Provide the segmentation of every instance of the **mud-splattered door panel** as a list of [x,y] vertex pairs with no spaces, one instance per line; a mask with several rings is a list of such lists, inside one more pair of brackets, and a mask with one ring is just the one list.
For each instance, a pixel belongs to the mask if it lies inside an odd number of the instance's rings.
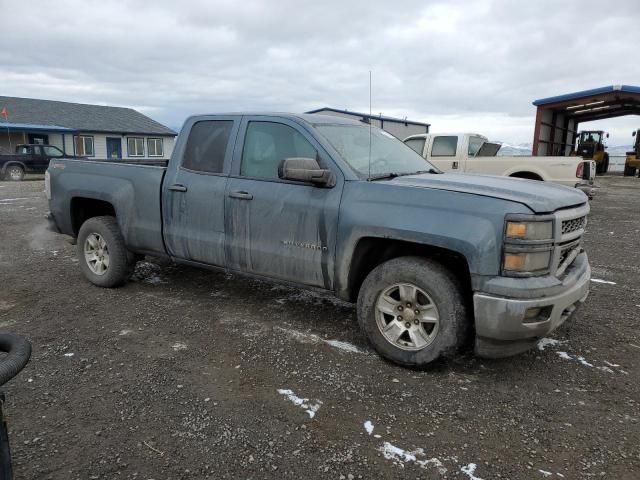
[[230,178],[227,186],[226,215],[227,264],[234,269],[330,289],[333,285],[335,245],[341,189],[341,185],[333,188],[325,188],[272,181],[237,178]]

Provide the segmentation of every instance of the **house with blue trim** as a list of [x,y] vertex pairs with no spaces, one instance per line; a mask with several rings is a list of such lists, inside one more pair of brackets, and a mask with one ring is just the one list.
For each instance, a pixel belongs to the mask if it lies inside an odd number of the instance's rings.
[[169,128],[131,108],[73,103],[57,101],[16,97],[0,96],[0,111],[5,112],[7,116],[0,116],[0,150],[6,152],[14,151],[16,144],[31,143],[48,144],[58,147],[66,153],[98,159],[140,159],[168,159],[171,155],[177,133]]

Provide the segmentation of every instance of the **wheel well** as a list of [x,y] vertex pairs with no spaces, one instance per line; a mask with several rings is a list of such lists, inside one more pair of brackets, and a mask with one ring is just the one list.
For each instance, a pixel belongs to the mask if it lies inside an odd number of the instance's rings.
[[383,263],[394,258],[406,256],[417,256],[434,259],[453,272],[459,279],[464,291],[465,297],[471,290],[471,279],[468,264],[465,258],[457,252],[443,248],[411,242],[381,238],[364,238],[359,240],[352,257],[348,280],[349,300],[353,302],[357,300],[358,294],[363,281],[374,268]]
[[9,161],[3,167],[5,171],[10,167],[13,166],[19,166],[24,172],[26,169],[26,168],[24,164],[20,162],[16,161]]
[[102,200],[80,197],[76,197],[71,200],[71,213],[72,227],[75,235],[77,235],[81,226],[87,219],[98,216],[116,216],[115,210],[112,204]]
[[511,174],[510,177],[520,178],[533,180],[542,181],[542,177],[535,173],[531,172],[522,171],[520,172],[516,172]]

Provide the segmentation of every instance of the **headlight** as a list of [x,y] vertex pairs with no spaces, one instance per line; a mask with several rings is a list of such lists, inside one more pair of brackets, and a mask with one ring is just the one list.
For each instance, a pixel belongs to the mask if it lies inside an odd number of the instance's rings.
[[503,269],[505,272],[520,273],[532,273],[539,272],[543,273],[548,270],[551,258],[552,252],[551,250],[544,250],[546,251],[528,252],[504,252]]
[[507,221],[506,226],[505,235],[507,239],[518,240],[547,240],[551,241],[553,238],[553,222],[551,221],[529,222]]

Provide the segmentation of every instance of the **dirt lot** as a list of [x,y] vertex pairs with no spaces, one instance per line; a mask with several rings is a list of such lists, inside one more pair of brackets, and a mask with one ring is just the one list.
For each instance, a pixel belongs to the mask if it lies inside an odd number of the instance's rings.
[[95,288],[81,278],[72,244],[46,231],[43,217],[47,209],[42,181],[0,182],[0,328],[25,335],[33,342],[33,359],[20,376],[5,386],[16,479],[358,478],[569,479],[575,478],[640,479],[640,253],[640,179],[611,177],[600,179],[586,238],[595,280],[586,306],[537,350],[503,361],[485,361],[468,355],[425,372],[399,368],[376,357],[359,333],[352,306],[310,293],[223,274],[170,265],[150,258],[138,265],[134,281],[119,290]]

